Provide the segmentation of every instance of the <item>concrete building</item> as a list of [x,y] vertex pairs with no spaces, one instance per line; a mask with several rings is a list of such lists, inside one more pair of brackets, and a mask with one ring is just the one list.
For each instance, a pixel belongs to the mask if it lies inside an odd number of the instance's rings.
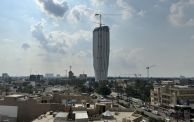
[[69,79],[73,79],[74,77],[74,73],[70,70],[68,74],[69,74]]
[[2,78],[4,79],[9,78],[9,77],[8,73],[2,73]]
[[65,122],[67,120],[68,114],[67,112],[61,112],[57,113],[55,117],[54,122]]
[[87,74],[83,74],[85,73],[79,75],[79,79],[83,79],[83,80],[87,79]]
[[56,77],[59,78],[62,76],[59,74],[57,74]]
[[2,73],[2,80],[5,81],[9,81],[10,79],[9,75],[7,74],[9,73]]
[[45,78],[54,78],[54,74],[52,73],[46,73],[45,76]]
[[31,122],[70,122],[67,120],[68,114],[67,112],[54,112],[50,111],[45,114],[43,114],[38,117],[34,120]]
[[96,81],[100,81],[107,80],[108,70],[109,62],[109,58],[110,46],[109,27],[107,26],[99,26],[101,27],[96,27],[93,32],[93,63],[95,74],[95,79]]
[[167,108],[173,107],[177,105],[190,105],[194,104],[194,86],[190,86],[186,85],[184,86],[180,85],[176,85],[171,82],[167,83],[165,81],[165,84],[158,85],[154,85],[154,89],[150,91],[151,95],[151,105],[156,106],[161,106]]
[[[4,113],[2,114],[5,116],[1,116],[5,118],[5,117],[11,121],[9,122],[16,122],[14,121],[21,122],[29,122],[36,118],[40,115],[49,111],[60,111],[64,110],[69,109],[68,107],[63,105],[59,103],[51,103],[53,104],[47,103],[39,103],[39,98],[35,97],[31,97],[24,95],[19,94],[15,94],[13,95],[9,95],[4,97],[4,99],[0,99],[0,106],[14,106],[12,107],[6,107],[6,111],[2,108],[4,107],[0,107],[0,113]],[[17,114],[14,113],[18,112],[17,113]],[[17,107],[17,112],[16,110]],[[2,112],[1,111],[2,109]]]
[[43,80],[43,75],[30,75],[29,80],[32,81],[39,81]]
[[89,121],[87,111],[77,111],[73,112],[75,113],[75,122],[88,122]]

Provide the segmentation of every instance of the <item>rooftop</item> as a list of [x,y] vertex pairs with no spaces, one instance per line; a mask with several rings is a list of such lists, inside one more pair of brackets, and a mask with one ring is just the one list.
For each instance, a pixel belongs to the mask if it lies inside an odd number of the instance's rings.
[[67,112],[61,112],[57,113],[55,117],[58,118],[65,118],[69,115],[68,114]]
[[[118,122],[122,122],[123,120],[123,118],[130,118],[130,120],[132,120],[131,117],[133,117],[132,114],[134,112],[119,112],[119,114],[117,115],[115,115],[115,112],[112,112],[112,113],[114,117],[112,118],[115,118],[107,121],[109,122],[113,122],[117,121]],[[97,121],[93,121],[96,122],[104,122],[104,120],[99,120]]]
[[[134,112],[120,112],[117,114],[114,113],[116,112],[111,112],[113,116],[113,119],[108,119],[108,122],[113,122],[117,121],[118,122],[122,122],[123,120],[124,119],[133,121],[135,119],[139,117],[140,117],[142,116],[138,114],[134,114]],[[42,115],[38,117],[38,118],[31,122],[54,122],[55,118],[54,119],[53,115],[51,115],[47,113],[47,114]],[[74,111],[75,115],[75,118],[78,119],[87,119],[88,117],[87,112],[85,111]],[[103,120],[97,120],[92,122],[104,122],[105,119],[101,119]],[[61,116],[62,115],[63,117],[64,113],[64,112],[61,112],[57,113]]]
[[76,111],[74,112],[75,114],[75,119],[87,119],[88,117],[88,115],[86,111]]
[[53,115],[44,115],[46,116],[41,116],[36,119],[33,121],[31,122],[54,122],[54,118]]
[[24,97],[26,95],[18,94],[14,94],[12,95],[8,95],[5,97],[11,97],[15,98]]

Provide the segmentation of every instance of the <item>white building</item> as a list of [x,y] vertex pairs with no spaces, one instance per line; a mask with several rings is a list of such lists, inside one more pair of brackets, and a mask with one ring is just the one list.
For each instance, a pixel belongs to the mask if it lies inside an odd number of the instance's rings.
[[54,122],[65,122],[67,120],[68,114],[69,113],[64,112],[60,112],[58,113],[57,113],[55,117]]
[[95,74],[95,79],[96,81],[100,81],[107,80],[108,71],[109,61],[110,44],[110,42],[109,27],[107,26],[101,26],[96,28],[95,28],[93,32],[93,63]]
[[88,116],[87,111],[74,111],[75,115],[75,122],[88,122],[89,120]]

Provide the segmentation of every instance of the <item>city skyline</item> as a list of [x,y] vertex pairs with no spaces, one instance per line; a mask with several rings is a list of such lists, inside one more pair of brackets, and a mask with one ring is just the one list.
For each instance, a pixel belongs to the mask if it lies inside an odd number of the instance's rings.
[[92,33],[94,28],[98,26],[98,18],[94,16],[97,12],[106,13],[102,17],[102,23],[106,25],[110,26],[110,48],[109,71],[109,76],[118,76],[137,73],[146,77],[146,67],[152,65],[157,65],[150,70],[150,76],[172,77],[181,75],[186,76],[194,76],[194,57],[192,52],[194,52],[194,17],[192,12],[194,11],[194,0],[149,0],[149,2],[144,0],[140,2],[135,0],[113,0],[111,3],[110,0],[88,0],[84,1],[80,0],[31,0],[33,1],[26,0],[22,1],[16,0],[10,1],[2,0],[0,6],[0,43],[0,73],[6,72],[10,75],[27,75],[35,73],[43,74],[50,72],[57,74],[65,75],[65,72],[71,64],[73,72],[77,75],[82,73],[86,73],[90,76],[94,76],[92,53]]

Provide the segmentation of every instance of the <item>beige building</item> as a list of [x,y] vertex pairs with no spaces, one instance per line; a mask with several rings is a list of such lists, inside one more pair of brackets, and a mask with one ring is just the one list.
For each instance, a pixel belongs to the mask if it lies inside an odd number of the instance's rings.
[[194,86],[190,86],[184,85],[186,86],[179,85],[175,85],[175,83],[171,81],[166,81],[159,85],[154,85],[154,90],[153,88],[150,92],[151,100],[151,105],[155,106],[159,106],[167,108],[172,107],[173,107],[178,104],[182,104],[187,105],[194,104]]

